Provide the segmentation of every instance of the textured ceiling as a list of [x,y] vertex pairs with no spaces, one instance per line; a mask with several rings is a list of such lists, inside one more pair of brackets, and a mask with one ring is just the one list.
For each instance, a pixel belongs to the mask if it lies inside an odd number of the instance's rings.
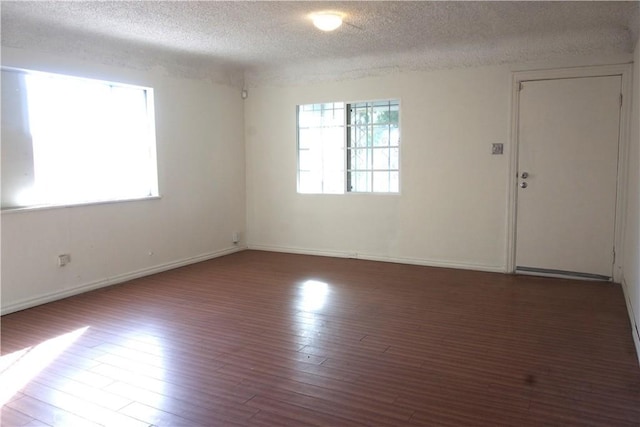
[[[1,1],[1,41],[4,46],[68,55],[110,64],[141,68],[161,68],[172,74],[238,81],[245,78],[252,84],[308,78],[340,78],[384,72],[391,69],[428,69],[553,59],[579,55],[618,54],[631,52],[638,35],[638,2],[597,2],[587,1],[565,2],[446,2],[350,1],[236,2],[98,1],[50,2]],[[313,28],[308,17],[310,12],[334,9],[345,14],[347,23],[333,33],[323,33]]]

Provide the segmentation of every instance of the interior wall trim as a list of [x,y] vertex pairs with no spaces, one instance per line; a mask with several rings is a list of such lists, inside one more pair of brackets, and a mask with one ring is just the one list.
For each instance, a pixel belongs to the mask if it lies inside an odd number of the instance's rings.
[[296,254],[358,259],[370,261],[386,262],[421,266],[458,269],[498,273],[507,273],[505,266],[495,266],[479,264],[464,263],[442,260],[424,259],[400,257],[392,257],[352,252],[310,249],[306,248],[273,246],[269,245],[249,244],[247,249],[275,252],[279,252]]
[[636,318],[634,314],[635,313],[633,305],[629,295],[626,281],[624,277],[622,277],[621,284],[623,291],[625,302],[627,306],[627,311],[629,316],[631,327],[631,331],[638,361],[640,366],[640,331],[639,326],[636,322]]

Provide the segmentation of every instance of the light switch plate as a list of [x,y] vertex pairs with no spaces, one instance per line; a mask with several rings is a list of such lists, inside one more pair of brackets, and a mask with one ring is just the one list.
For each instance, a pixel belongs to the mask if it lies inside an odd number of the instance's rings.
[[58,265],[59,267],[63,267],[69,263],[71,262],[71,258],[70,254],[60,254],[62,255],[58,255]]
[[503,143],[493,143],[492,146],[492,154],[495,155],[502,155],[503,153]]

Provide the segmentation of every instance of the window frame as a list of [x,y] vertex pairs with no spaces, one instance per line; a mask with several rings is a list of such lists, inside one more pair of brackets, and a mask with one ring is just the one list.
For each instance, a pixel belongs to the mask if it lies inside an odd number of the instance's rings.
[[[390,97],[390,98],[361,101],[334,101],[296,104],[296,136],[297,164],[296,171],[297,193],[308,195],[345,195],[349,194],[364,195],[400,195],[402,188],[401,170],[402,154],[401,142],[402,138],[402,102],[400,97]],[[343,124],[341,125],[343,137],[342,158],[343,162],[342,175],[343,180],[341,192],[313,191],[301,191],[301,162],[300,155],[301,151],[300,138],[300,110],[304,107],[324,104],[343,104]],[[349,123],[353,115],[349,112],[353,105],[364,105],[368,108],[384,105],[397,106],[398,115],[397,126],[397,145],[390,145],[378,147],[370,145],[356,149],[363,150],[370,150],[372,155],[374,150],[389,149],[397,149],[397,169],[376,169],[372,165],[371,169],[361,169],[351,168],[351,151],[355,149],[351,144],[350,130],[356,125]],[[373,180],[373,172],[397,173],[397,191],[374,191],[374,185],[372,180],[370,191],[358,191],[351,188],[352,174],[356,172],[370,172]],[[368,124],[367,127],[377,125],[383,125],[389,128],[395,123],[390,121],[389,122]]]
[[[48,201],[35,201],[31,203],[4,205],[0,207],[0,212],[4,213],[52,209],[105,204],[122,203],[161,199],[157,140],[156,133],[155,100],[154,88],[149,86],[77,75],[53,71],[46,71],[8,66],[1,66],[0,71],[22,74],[25,82],[27,76],[51,76],[56,78],[88,82],[92,84],[101,85],[118,88],[139,90],[143,92],[145,113],[144,112],[145,122],[142,126],[145,128],[145,142],[141,147],[145,146],[149,154],[149,160],[145,166],[148,170],[147,183],[149,187],[149,195],[117,195],[113,197],[97,197],[93,199],[62,200],[58,202],[54,200]],[[25,111],[25,120],[29,123],[28,88],[24,82],[24,93],[20,94],[22,104]],[[23,131],[31,134],[31,128],[23,123]],[[30,165],[35,169],[35,150],[32,156]],[[11,188],[15,195],[20,192],[20,188]],[[32,143],[32,150],[36,149]]]

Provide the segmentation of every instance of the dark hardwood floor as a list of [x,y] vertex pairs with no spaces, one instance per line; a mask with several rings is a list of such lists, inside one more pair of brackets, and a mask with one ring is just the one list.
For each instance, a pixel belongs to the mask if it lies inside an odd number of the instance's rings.
[[640,426],[640,374],[621,288],[615,284],[515,276],[333,258],[246,251],[3,316],[1,320],[2,353],[0,387],[3,426],[192,426],[271,425],[386,426],[416,425],[437,426]]

